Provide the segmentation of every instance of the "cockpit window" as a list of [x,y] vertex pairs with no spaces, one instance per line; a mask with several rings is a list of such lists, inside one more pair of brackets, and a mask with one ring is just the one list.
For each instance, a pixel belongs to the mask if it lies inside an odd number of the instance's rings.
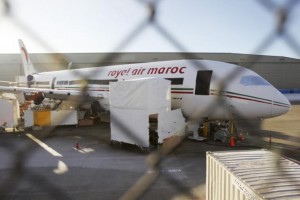
[[240,81],[240,84],[247,86],[262,85],[267,86],[271,84],[269,83],[265,80],[259,76],[251,75],[247,75],[249,76],[243,76]]

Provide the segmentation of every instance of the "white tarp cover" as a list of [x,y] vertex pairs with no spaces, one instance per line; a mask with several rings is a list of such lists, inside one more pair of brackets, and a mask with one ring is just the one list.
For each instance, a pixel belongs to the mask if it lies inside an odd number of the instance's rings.
[[33,111],[31,110],[24,110],[24,127],[26,128],[35,126],[34,125],[34,118]]
[[125,81],[117,82],[110,82],[110,107],[113,108],[131,109],[146,110],[149,114],[153,114],[157,113],[162,110],[170,110],[171,105],[170,94],[170,81],[162,78],[149,78],[145,79],[141,79]]
[[[5,96],[4,99],[0,99],[0,126],[2,126],[5,128],[13,128],[17,126],[18,126],[19,109],[19,105],[17,100],[15,99],[5,99]],[[4,125],[6,126],[3,126]]]
[[110,95],[109,99],[110,103],[111,124],[111,140],[133,144],[145,147],[149,147],[149,115],[158,113],[169,110],[171,109],[170,90],[170,81],[160,78],[151,78],[149,79],[142,79],[117,82],[110,82]]
[[176,109],[178,110],[174,110],[166,112],[162,112],[158,114],[158,134],[159,138],[158,142],[163,144],[163,140],[169,137],[177,135],[177,136],[181,136],[185,134],[185,132],[186,124],[185,119],[182,114],[181,109]]
[[111,123],[110,121],[111,129],[111,140],[118,141],[145,147],[149,147],[149,116],[146,110],[130,109],[112,108],[110,109]]

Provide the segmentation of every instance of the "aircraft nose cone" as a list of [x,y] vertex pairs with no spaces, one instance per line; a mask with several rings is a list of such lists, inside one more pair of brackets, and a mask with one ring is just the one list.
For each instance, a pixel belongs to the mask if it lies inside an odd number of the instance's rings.
[[291,110],[291,105],[288,99],[281,93],[277,90],[276,90],[273,101],[272,112],[272,113],[274,117],[282,115],[286,113]]

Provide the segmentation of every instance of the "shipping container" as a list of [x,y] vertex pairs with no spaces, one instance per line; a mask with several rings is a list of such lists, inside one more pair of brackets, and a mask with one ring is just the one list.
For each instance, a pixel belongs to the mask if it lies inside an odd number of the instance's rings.
[[300,199],[300,166],[299,164],[270,151],[262,149],[262,150],[225,151],[223,152],[207,152],[206,157],[206,200],[239,200],[276,199]]

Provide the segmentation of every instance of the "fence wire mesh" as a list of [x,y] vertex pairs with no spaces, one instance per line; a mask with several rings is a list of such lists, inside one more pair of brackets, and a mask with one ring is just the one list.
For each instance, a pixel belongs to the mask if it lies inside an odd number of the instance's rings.
[[[61,188],[51,182],[45,177],[37,173],[32,169],[25,166],[25,161],[33,155],[38,147],[30,143],[16,149],[12,142],[7,143],[0,140],[1,148],[6,152],[13,155],[13,161],[11,164],[11,169],[7,174],[5,179],[0,184],[0,198],[10,198],[9,194],[14,191],[15,187],[25,180],[30,182],[37,187],[46,190],[50,199],[71,199],[71,197]],[[277,23],[272,32],[266,35],[262,41],[257,43],[257,47],[249,55],[249,60],[251,60],[247,68],[251,69],[256,62],[262,57],[250,55],[262,54],[268,49],[278,40],[283,40],[290,49],[300,56],[300,42],[289,31],[288,23],[292,20],[298,22],[297,19],[291,19],[291,14],[295,8],[300,6],[299,1],[295,0],[286,1],[283,5],[278,5],[272,1],[265,1],[257,0],[256,3],[268,12],[276,19]],[[159,177],[164,177],[170,185],[185,196],[186,199],[197,199],[201,197],[195,195],[191,188],[185,185],[170,174],[166,173],[161,173],[163,167],[161,164],[181,143],[185,141],[185,136],[181,140],[174,144],[165,151],[158,150],[149,153],[146,161],[148,168],[144,173],[131,187],[126,189],[126,192],[119,199],[138,199],[156,182]],[[182,57],[186,56],[185,52],[189,52],[184,43],[179,42],[177,38],[161,24],[157,17],[158,13],[157,11],[162,1],[136,1],[146,7],[148,17],[141,20],[139,24],[127,35],[122,40],[114,49],[116,53],[124,50],[127,46],[135,42],[135,39],[141,35],[148,27],[152,27],[161,37],[176,48],[178,52],[182,52]],[[10,19],[15,25],[30,35],[39,43],[47,49],[51,49],[51,44],[49,44],[29,26],[24,23],[14,16],[14,8],[10,1],[2,0],[2,18]],[[83,84],[81,88],[82,95],[72,99],[72,102],[76,102],[76,107],[81,105],[86,100],[87,94],[87,85]],[[232,79],[240,74],[241,70],[236,70],[229,73],[222,85],[220,91],[224,91]],[[119,120],[118,124],[128,136],[133,138],[137,141],[141,140],[131,133],[130,129]],[[58,128],[56,127],[46,128],[42,140],[46,141],[54,136],[51,134]],[[108,63],[121,55],[112,53],[103,58],[99,59],[99,63]],[[207,110],[212,111],[220,104],[225,106],[226,102],[220,97],[209,106]],[[248,138],[256,142],[257,146],[266,147],[267,145],[265,141],[258,137],[252,138]],[[94,71],[89,74],[82,74],[75,70],[76,76],[81,76],[83,80],[88,80],[90,76],[95,76]],[[68,62],[73,62],[66,54],[61,54],[53,59],[58,60],[65,60]],[[272,149],[277,153],[285,155],[283,151],[276,149]],[[245,126],[251,126],[250,122],[244,120]],[[192,54],[188,57],[197,59],[196,55]],[[208,66],[202,65],[200,69],[207,69]],[[62,121],[68,116],[61,116]],[[293,181],[294,177],[290,176],[290,180]],[[282,166],[278,165],[279,171]],[[200,64],[195,61],[196,65]]]

